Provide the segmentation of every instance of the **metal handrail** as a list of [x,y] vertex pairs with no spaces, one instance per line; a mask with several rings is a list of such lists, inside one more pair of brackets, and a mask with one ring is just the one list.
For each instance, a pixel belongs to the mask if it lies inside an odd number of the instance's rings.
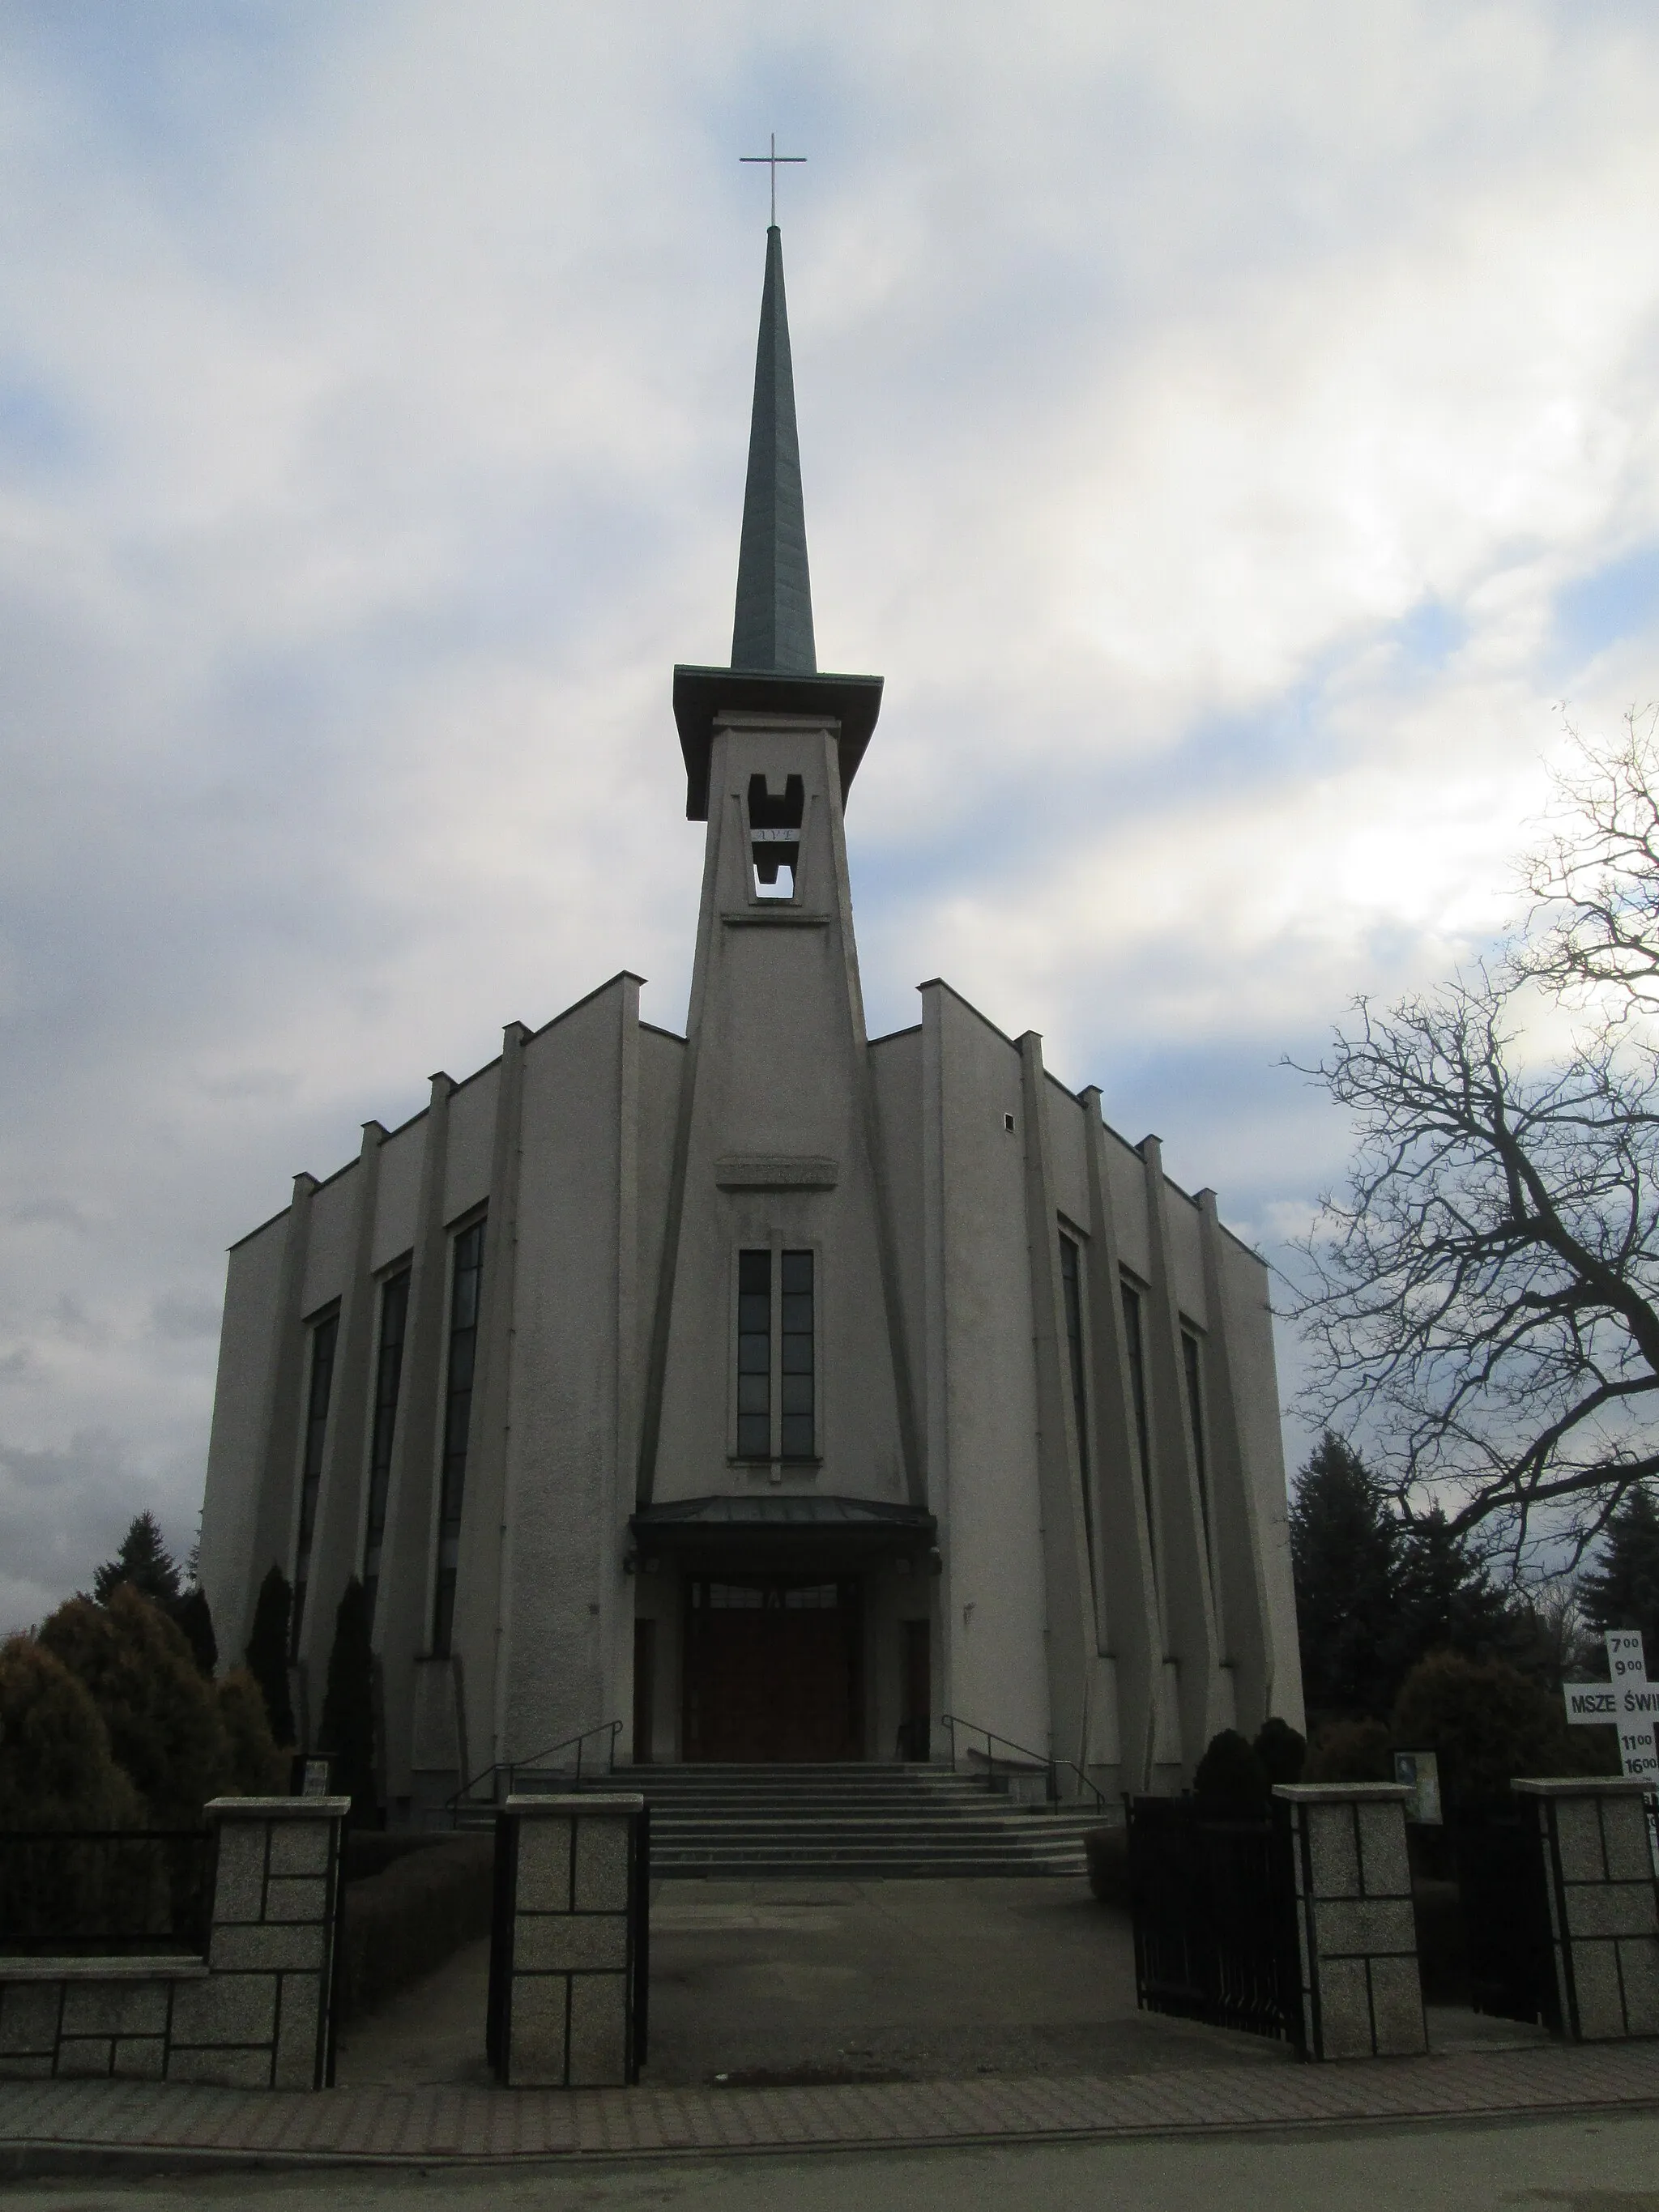
[[[941,1715],[941,1723],[951,1729],[953,1771],[957,1763],[957,1731],[958,1727],[986,1740],[987,1790],[994,1790],[996,1761],[994,1744],[1016,1754],[1019,1762],[1042,1768],[1046,1773],[1048,1802],[1059,1802],[1059,1771],[1062,1766],[1069,1771],[1103,1812],[1108,1808],[1105,1796],[1076,1762],[1030,1749],[986,1729],[981,1724],[947,1713]],[[1009,1759],[1004,1763],[1012,1768],[1017,1762]]]
[[[521,1771],[533,1771],[544,1761],[574,1745],[576,1756],[574,1787],[581,1788],[585,1744],[592,1737],[605,1738],[605,1772],[614,1773],[616,1741],[624,1725],[619,1719],[598,1724],[548,1747],[530,1756],[511,1762],[495,1762],[480,1771],[444,1802],[442,1809],[455,1814],[465,1802],[477,1802],[473,1796],[480,1784],[488,1781],[492,1784],[487,1802],[497,1802],[501,1794],[512,1795],[516,1775]],[[504,1773],[507,1778],[507,1792],[501,1793],[495,1779]]]

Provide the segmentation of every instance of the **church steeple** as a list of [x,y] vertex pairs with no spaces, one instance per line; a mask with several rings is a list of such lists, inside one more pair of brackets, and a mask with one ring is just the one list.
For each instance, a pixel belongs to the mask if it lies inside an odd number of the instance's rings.
[[775,222],[768,233],[731,662],[734,670],[805,675],[817,672],[801,477],[780,230]]
[[708,819],[711,751],[716,720],[723,716],[765,714],[817,719],[834,732],[843,804],[879,714],[883,679],[872,676],[817,672],[780,232],[775,221],[769,230],[730,667],[680,665],[674,670],[673,707],[686,769],[688,818]]

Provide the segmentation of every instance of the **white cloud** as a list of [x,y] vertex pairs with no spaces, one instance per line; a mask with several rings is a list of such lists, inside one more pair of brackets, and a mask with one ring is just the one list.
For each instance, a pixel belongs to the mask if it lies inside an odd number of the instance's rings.
[[[1099,1082],[1130,1133],[1161,1126],[1177,1176],[1215,1183],[1249,1234],[1280,1237],[1340,1164],[1342,1131],[1275,1060],[1310,1051],[1350,996],[1431,979],[1501,927],[1565,697],[1590,728],[1656,691],[1656,615],[1601,580],[1659,541],[1659,149],[1650,129],[1659,25],[1620,6],[1049,5],[1033,11],[779,0],[580,9],[483,0],[475,6],[19,11],[0,32],[0,1444],[96,1503],[62,1540],[102,1546],[117,1492],[161,1496],[181,1537],[200,1481],[224,1245],[354,1150],[358,1121],[413,1111],[434,1066],[461,1073],[625,963],[652,977],[647,1012],[676,1020],[688,976],[701,834],[683,820],[667,681],[672,660],[721,659],[728,638],[764,185],[735,163],[773,128],[812,158],[781,185],[821,651],[827,665],[883,669],[888,704],[849,821],[872,1027],[912,1019],[914,981],[940,971],[1010,1028],[1042,1027],[1056,1070]],[[51,1554],[20,1573],[30,1591],[70,1587],[93,1563]]]

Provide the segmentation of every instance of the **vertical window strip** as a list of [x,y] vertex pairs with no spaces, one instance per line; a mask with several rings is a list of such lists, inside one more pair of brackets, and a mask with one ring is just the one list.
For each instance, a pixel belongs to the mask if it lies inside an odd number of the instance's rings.
[[1209,1489],[1203,1407],[1200,1345],[1195,1335],[1183,1328],[1182,1333],[1185,1379],[1198,1492],[1207,1558],[1211,1540]]
[[1093,1531],[1083,1333],[1079,1253],[1076,1242],[1062,1233],[1060,1239],[1064,1306],[1085,1534],[1092,1557]]
[[454,1238],[451,1310],[441,1488],[438,1565],[433,1636],[433,1656],[448,1656],[451,1650],[476,1358],[485,1223],[481,1219]]
[[1120,1284],[1133,1409],[1149,1540],[1155,1558],[1157,1546],[1157,1520],[1154,1513],[1141,1301],[1139,1291],[1126,1279]]
[[367,1612],[372,1627],[380,1574],[393,1441],[398,1409],[410,1281],[410,1271],[406,1268],[386,1280],[382,1289],[380,1340],[376,1370],[368,1504],[364,1540],[363,1576]]
[[296,1544],[291,1635],[293,1654],[298,1655],[324,1459],[338,1324],[337,1311],[313,1325],[311,1335],[310,1373],[302,1466],[298,1537]]
[[768,1459],[771,1453],[771,1322],[772,1256],[770,1250],[749,1250],[738,1254],[737,1452],[741,1458]]
[[815,1455],[814,1255],[811,1250],[785,1250],[781,1255],[781,1451],[782,1458],[810,1458]]

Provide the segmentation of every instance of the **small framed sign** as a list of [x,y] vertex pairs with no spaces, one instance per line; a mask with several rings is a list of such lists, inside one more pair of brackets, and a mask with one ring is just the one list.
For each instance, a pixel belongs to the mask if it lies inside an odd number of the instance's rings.
[[331,1794],[331,1759],[325,1756],[296,1753],[291,1764],[290,1796],[308,1798],[325,1797]]
[[1413,1793],[1404,1807],[1406,1820],[1427,1825],[1443,1825],[1443,1820],[1437,1753],[1426,1751],[1397,1751],[1394,1753],[1395,1781],[1409,1788]]

